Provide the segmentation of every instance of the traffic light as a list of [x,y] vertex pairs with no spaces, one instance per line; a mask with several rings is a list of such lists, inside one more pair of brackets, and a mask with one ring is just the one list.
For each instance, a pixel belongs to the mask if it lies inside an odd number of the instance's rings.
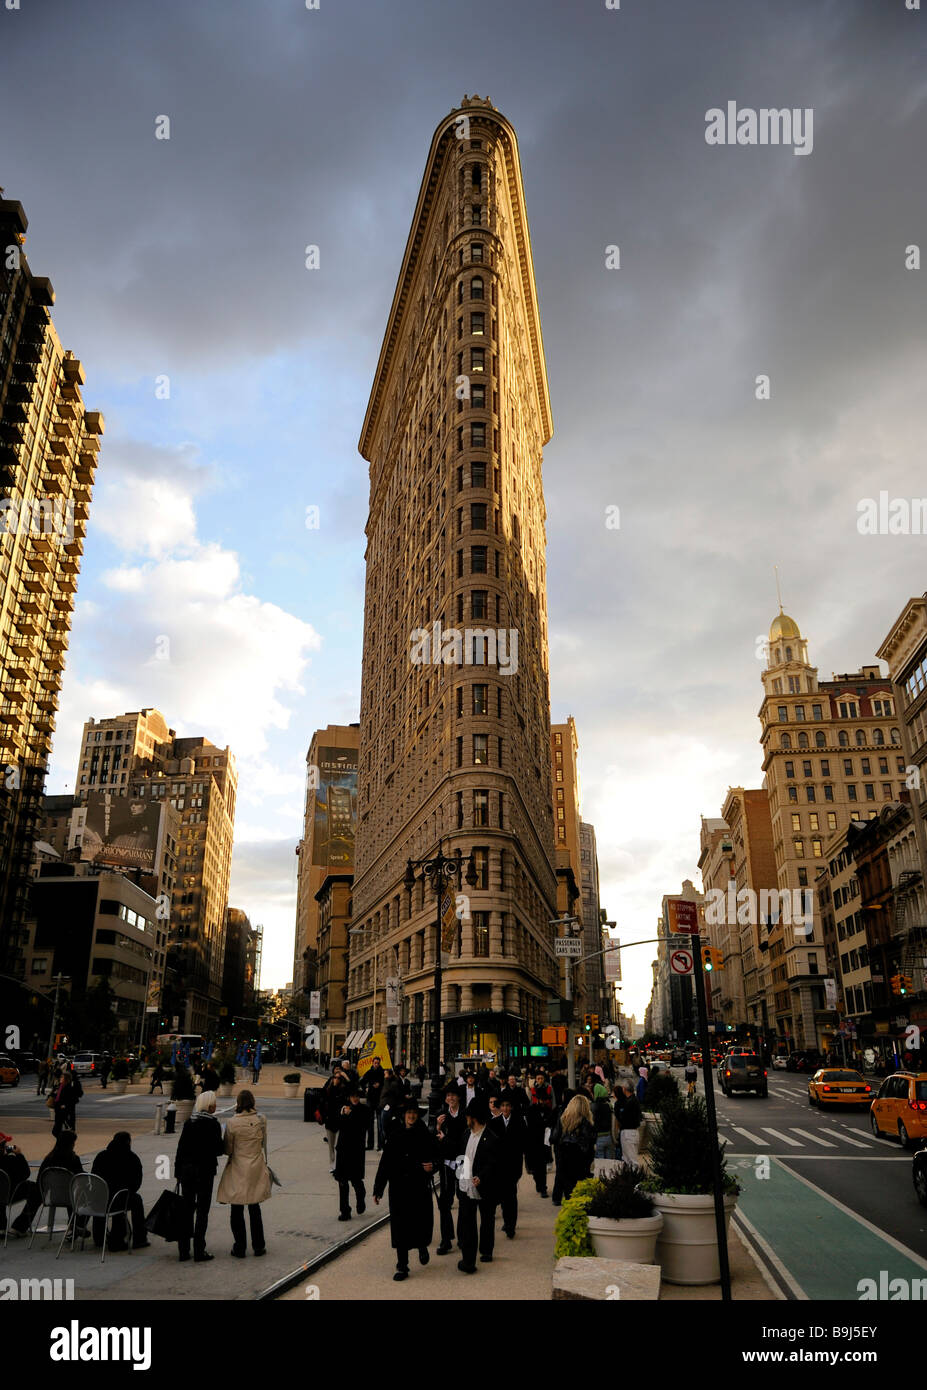
[[590,1015],[591,1023],[591,1031],[595,1033],[599,1032],[600,1025],[598,1014],[594,1013]]
[[706,972],[710,972],[724,969],[724,961],[723,952],[719,949],[708,946],[702,947],[702,959],[703,967]]
[[578,1035],[575,1039],[575,1046],[582,1047],[585,1043],[585,1035]]
[[910,976],[906,974],[900,974],[900,994],[905,995],[912,989],[912,980]]
[[902,984],[903,977],[898,972],[891,979],[891,990],[894,995],[900,995],[904,992]]
[[590,1013],[584,1013],[584,1029],[586,1033],[592,1032],[592,1021],[594,1016]]

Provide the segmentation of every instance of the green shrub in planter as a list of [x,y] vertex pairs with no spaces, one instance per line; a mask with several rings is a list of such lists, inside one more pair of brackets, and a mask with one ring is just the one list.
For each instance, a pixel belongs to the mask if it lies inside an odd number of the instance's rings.
[[594,1256],[594,1250],[588,1232],[587,1206],[599,1185],[599,1179],[589,1178],[577,1183],[570,1197],[564,1200],[555,1223],[555,1259],[571,1256]]
[[596,1179],[596,1188],[586,1206],[586,1216],[619,1220],[624,1219],[639,1219],[653,1216],[654,1204],[650,1197],[637,1189],[645,1176],[643,1170],[631,1164],[623,1164],[608,1176]]
[[195,1093],[193,1080],[185,1070],[183,1073],[177,1075],[172,1086],[171,1097],[172,1101],[191,1101],[195,1099]]
[[236,1069],[234,1064],[229,1061],[225,1061],[220,1066],[218,1070],[218,1077],[220,1084],[234,1084],[236,1079]]
[[734,1176],[725,1173],[724,1145],[719,1143],[709,1124],[706,1104],[701,1096],[684,1102],[680,1099],[674,1104],[663,1105],[661,1125],[652,1133],[648,1155],[650,1174],[640,1186],[646,1192],[689,1194],[705,1194],[713,1191],[712,1160],[712,1144],[718,1147],[724,1194],[735,1195],[741,1190]]
[[666,1105],[678,1102],[680,1098],[679,1087],[675,1077],[669,1071],[659,1071],[648,1081],[641,1107],[642,1111],[647,1111],[662,1114]]
[[127,1080],[129,1075],[129,1070],[127,1062],[123,1059],[118,1059],[113,1063],[112,1070],[112,1076],[114,1081]]
[[283,1076],[283,1084],[298,1084],[302,1078],[301,1073],[289,1073]]

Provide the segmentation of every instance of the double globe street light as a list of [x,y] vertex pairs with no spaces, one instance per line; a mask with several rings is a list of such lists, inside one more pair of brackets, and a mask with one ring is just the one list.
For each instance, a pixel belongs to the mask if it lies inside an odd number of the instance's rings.
[[[450,856],[444,855],[440,839],[436,856],[416,860],[408,858],[403,883],[411,895],[417,879],[423,884],[428,881],[434,890],[436,903],[435,932],[434,1010],[433,1036],[431,1045],[432,1059],[431,1069],[435,1090],[440,1086],[442,1002],[442,902],[448,892],[462,881],[472,888],[479,884],[475,860],[472,853],[465,858],[459,848]],[[464,863],[467,867],[463,876]],[[419,876],[415,870],[422,870]],[[455,922],[457,917],[455,904]]]

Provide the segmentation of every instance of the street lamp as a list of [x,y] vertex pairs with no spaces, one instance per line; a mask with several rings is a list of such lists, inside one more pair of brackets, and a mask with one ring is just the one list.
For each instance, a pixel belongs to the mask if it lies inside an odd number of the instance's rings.
[[[416,869],[422,869],[420,881],[429,880],[434,890],[436,898],[434,996],[433,1066],[432,1073],[436,1088],[440,1082],[441,1045],[442,983],[442,899],[446,890],[453,884],[460,882],[464,860],[460,848],[450,857],[443,854],[441,840],[435,857],[418,860],[408,859],[403,882],[406,889],[411,893],[416,883]],[[467,870],[463,880],[471,887],[477,887],[478,881],[473,854],[467,856]]]

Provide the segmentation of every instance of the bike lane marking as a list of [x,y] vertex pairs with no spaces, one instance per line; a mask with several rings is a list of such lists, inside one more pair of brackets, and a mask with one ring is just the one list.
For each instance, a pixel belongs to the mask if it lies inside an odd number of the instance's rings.
[[743,1158],[728,1164],[743,1186],[737,1209],[750,1233],[755,1234],[796,1297],[814,1300],[832,1299],[859,1301],[859,1280],[867,1278],[878,1280],[883,1269],[889,1278],[924,1279],[927,1261],[791,1168],[774,1154],[762,1159],[774,1166],[769,1178],[759,1177],[754,1160]]

